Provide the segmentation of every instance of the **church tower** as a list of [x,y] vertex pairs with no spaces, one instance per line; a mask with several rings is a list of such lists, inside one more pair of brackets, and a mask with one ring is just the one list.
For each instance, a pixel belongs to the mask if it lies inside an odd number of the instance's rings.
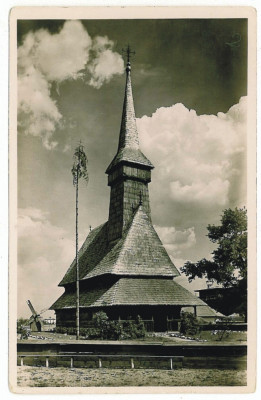
[[[127,320],[131,315],[133,319],[139,315],[146,324],[147,329],[158,331],[163,331],[169,329],[177,329],[182,307],[201,307],[206,305],[203,301],[175,282],[175,277],[180,275],[159,238],[152,224],[149,199],[148,185],[151,180],[151,171],[154,167],[141,151],[139,145],[139,139],[136,124],[131,82],[131,67],[129,57],[131,52],[128,45],[127,51],[126,82],[118,148],[115,156],[106,171],[108,175],[108,184],[111,188],[108,221],[92,230],[88,235],[79,252],[80,306],[80,328],[88,327],[95,313],[102,310],[107,314],[110,320]],[[56,325],[58,330],[66,328],[75,327],[76,303],[76,262],[75,258],[58,286],[64,287],[65,291],[50,308],[56,312]]]
[[117,153],[112,161],[106,171],[108,175],[108,184],[111,188],[108,228],[108,240],[113,241],[120,238],[123,232],[133,215],[139,204],[143,203],[143,209],[150,218],[150,210],[148,184],[151,180],[151,169],[154,168],[151,162],[144,156],[139,147],[139,142],[132,91],[131,78],[131,67],[129,59],[129,46],[127,50],[128,60],[126,70],[126,85],[118,148]]

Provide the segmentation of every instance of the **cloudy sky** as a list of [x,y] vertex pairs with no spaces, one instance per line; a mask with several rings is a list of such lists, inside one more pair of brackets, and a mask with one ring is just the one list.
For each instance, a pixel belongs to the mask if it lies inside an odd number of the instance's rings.
[[[124,62],[121,50],[129,43],[136,53],[132,60],[132,80],[137,122],[142,150],[155,166],[149,187],[153,222],[176,267],[181,267],[186,260],[196,261],[203,257],[211,257],[212,246],[206,236],[208,223],[219,223],[221,212],[226,208],[246,205],[246,169],[245,164],[246,144],[247,78],[247,23],[246,19],[186,20],[164,20],[40,20],[18,21],[18,203],[19,209],[18,232],[18,316],[31,315],[25,301],[29,298],[38,311],[49,307],[64,290],[57,286],[74,257],[75,195],[71,174],[73,152],[80,139],[85,146],[89,162],[89,185],[80,187],[80,239],[82,243],[88,233],[90,225],[94,227],[106,221],[108,217],[110,192],[105,171],[116,152],[119,134],[125,82]],[[201,287],[206,287],[206,283],[198,280],[189,285],[186,277],[180,277],[177,281],[192,290]]]

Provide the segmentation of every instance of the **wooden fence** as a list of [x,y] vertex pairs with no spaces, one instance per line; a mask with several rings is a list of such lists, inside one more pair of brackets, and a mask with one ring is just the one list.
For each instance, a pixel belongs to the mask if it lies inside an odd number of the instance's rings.
[[23,366],[27,365],[34,366],[40,366],[48,368],[51,367],[58,367],[63,366],[71,368],[80,368],[84,367],[95,368],[140,368],[169,369],[183,368],[183,356],[159,356],[137,355],[95,355],[90,353],[78,354],[71,354],[26,354],[18,355],[17,360],[17,365]]
[[175,331],[179,331],[180,325],[180,319],[168,319],[167,317],[167,330],[168,332]]

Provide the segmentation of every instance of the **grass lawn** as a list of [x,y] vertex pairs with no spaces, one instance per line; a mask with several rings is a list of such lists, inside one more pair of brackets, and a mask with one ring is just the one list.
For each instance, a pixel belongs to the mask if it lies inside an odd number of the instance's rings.
[[[198,338],[207,342],[204,343],[230,343],[236,344],[245,343],[247,340],[247,332],[228,332],[228,335],[224,335],[224,336],[220,342],[218,335],[214,335],[209,331],[202,331],[200,334],[195,336],[194,339]],[[142,339],[127,339],[128,342],[132,341],[146,343],[179,343],[184,341],[188,343],[195,342],[194,341],[169,336],[172,334],[162,333],[164,334],[149,335]],[[73,335],[68,335],[55,333],[45,332],[38,333],[32,334],[36,338],[29,337],[29,340],[42,340],[38,337],[46,338],[48,342],[49,341],[62,342],[75,341],[76,337]],[[81,338],[82,342],[86,342],[85,338]]]
[[53,368],[31,367],[26,366],[22,367],[18,367],[17,384],[20,387],[106,387],[129,386],[244,386],[247,384],[246,379],[246,372],[241,370],[197,369],[158,370],[152,369],[133,370],[129,369],[89,369],[79,368],[75,369],[63,368]]

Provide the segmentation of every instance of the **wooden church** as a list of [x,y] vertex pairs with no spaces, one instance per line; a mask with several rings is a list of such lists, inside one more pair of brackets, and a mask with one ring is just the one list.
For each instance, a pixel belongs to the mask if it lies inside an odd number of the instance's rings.
[[[194,307],[195,314],[197,307],[206,305],[203,301],[175,282],[175,277],[180,275],[163,246],[152,224],[149,197],[148,185],[151,180],[151,171],[154,167],[140,149],[132,92],[131,77],[131,67],[128,59],[126,70],[126,84],[118,149],[116,154],[106,171],[108,175],[108,184],[111,188],[108,221],[94,229],[89,233],[79,252],[80,304],[80,327],[86,327],[92,318],[93,314],[101,310],[105,311],[111,320],[124,320],[130,317],[134,318],[138,315],[145,321],[153,321],[154,331],[164,331],[168,329],[168,322],[172,321],[172,329],[175,329],[175,324],[180,318],[181,307]],[[74,260],[59,285],[64,287],[65,292],[50,308],[55,310],[57,327],[68,327],[76,325],[76,261]]]

